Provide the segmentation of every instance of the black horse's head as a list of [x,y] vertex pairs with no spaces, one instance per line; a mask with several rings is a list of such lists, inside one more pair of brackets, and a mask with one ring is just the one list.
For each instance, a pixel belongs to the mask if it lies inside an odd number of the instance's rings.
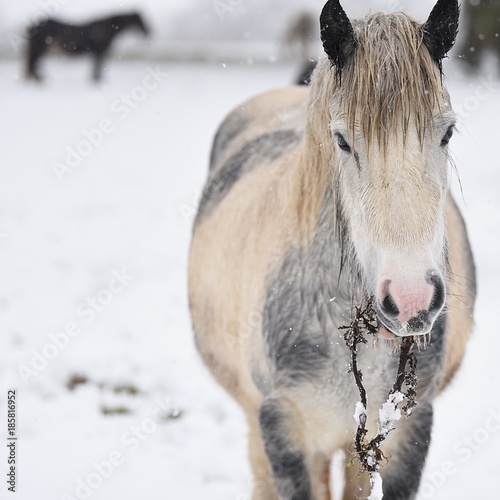
[[138,28],[144,35],[148,35],[150,30],[144,22],[143,18],[141,16],[138,12],[133,12],[128,16],[128,26]]

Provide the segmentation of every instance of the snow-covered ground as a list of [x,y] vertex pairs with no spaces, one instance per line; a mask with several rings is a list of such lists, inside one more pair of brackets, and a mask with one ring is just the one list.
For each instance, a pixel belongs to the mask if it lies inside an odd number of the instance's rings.
[[[47,81],[41,85],[25,82],[18,61],[0,62],[1,155],[0,182],[0,448],[0,499],[7,496],[6,400],[8,388],[17,388],[18,420],[17,463],[17,500],[119,499],[245,500],[250,492],[250,474],[246,459],[246,430],[241,411],[207,374],[194,349],[186,299],[186,260],[194,211],[206,171],[210,143],[218,123],[235,104],[259,91],[289,83],[298,69],[288,65],[195,65],[111,62],[102,86],[91,85],[88,60],[46,60]],[[420,499],[494,498],[500,435],[499,322],[497,318],[500,239],[500,168],[497,117],[500,106],[500,81],[486,76],[472,80],[451,63],[446,65],[448,88],[462,117],[459,134],[453,140],[453,149],[464,192],[463,199],[454,182],[468,225],[478,268],[477,326],[462,371],[436,405],[435,430]]]

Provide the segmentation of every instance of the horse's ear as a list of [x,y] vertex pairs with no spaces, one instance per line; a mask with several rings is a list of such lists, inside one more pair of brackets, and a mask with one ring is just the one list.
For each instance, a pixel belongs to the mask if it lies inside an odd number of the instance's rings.
[[423,40],[432,57],[438,65],[441,70],[442,67],[442,60],[455,43],[456,38],[458,31],[460,7],[457,0],[438,0],[423,28]]
[[328,0],[323,9],[320,18],[320,31],[323,47],[330,60],[337,70],[337,74],[340,80],[343,67],[345,63],[353,54],[356,46],[356,40],[351,22],[350,21],[338,0]]

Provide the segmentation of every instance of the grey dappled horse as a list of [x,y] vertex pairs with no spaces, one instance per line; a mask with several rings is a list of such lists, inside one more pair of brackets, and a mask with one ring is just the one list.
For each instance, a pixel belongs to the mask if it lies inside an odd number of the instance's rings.
[[[195,222],[190,256],[189,281],[190,306],[198,350],[215,378],[244,409],[249,429],[249,453],[254,479],[253,500],[329,500],[329,464],[335,450],[352,451],[356,424],[352,416],[359,396],[352,374],[348,373],[350,355],[338,326],[349,324],[354,305],[373,295],[380,328],[378,342],[359,348],[359,362],[368,396],[368,429],[375,434],[379,409],[393,384],[397,370],[399,338],[412,335],[426,338],[418,352],[418,404],[411,418],[399,420],[382,448],[389,461],[382,469],[384,499],[415,499],[430,442],[434,399],[450,381],[461,362],[471,329],[475,292],[475,270],[464,223],[449,191],[449,144],[456,120],[442,78],[442,60],[454,44],[458,26],[459,8],[456,0],[439,0],[424,25],[401,13],[372,15],[351,22],[337,0],[329,0],[320,15],[321,35],[326,56],[317,63],[310,87],[295,87],[267,92],[240,105],[225,119],[215,138],[208,177]],[[366,498],[370,487],[366,478],[356,478],[358,467],[346,468],[345,499]]]

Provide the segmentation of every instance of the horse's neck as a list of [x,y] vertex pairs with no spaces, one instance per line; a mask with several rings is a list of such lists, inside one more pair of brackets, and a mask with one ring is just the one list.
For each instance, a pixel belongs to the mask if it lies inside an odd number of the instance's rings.
[[120,27],[121,29],[125,29],[134,28],[141,29],[140,25],[137,19],[137,17],[133,16],[123,16],[122,21],[121,20],[122,25]]
[[115,16],[111,18],[109,18],[107,23],[111,28],[111,25],[116,32],[117,32],[121,31],[130,27],[133,25],[132,19],[128,16]]

